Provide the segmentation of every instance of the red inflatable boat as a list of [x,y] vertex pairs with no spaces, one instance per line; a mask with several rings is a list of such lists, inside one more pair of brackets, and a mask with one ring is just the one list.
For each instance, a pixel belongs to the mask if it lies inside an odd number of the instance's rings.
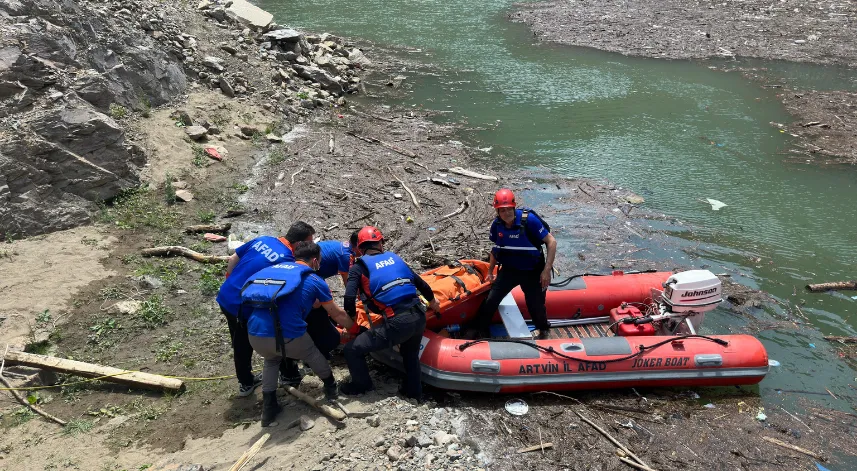
[[[714,386],[754,384],[762,380],[769,370],[767,351],[756,338],[746,335],[702,335],[697,332],[706,311],[713,309],[721,302],[721,284],[718,278],[704,269],[673,274],[665,272],[574,277],[547,292],[548,315],[552,326],[549,339],[534,340],[514,326],[527,317],[522,293],[511,294],[495,319],[499,324],[492,331],[492,337],[470,341],[456,338],[458,326],[472,317],[490,287],[484,280],[475,286],[474,279],[484,279],[488,267],[484,262],[465,260],[461,264],[432,270],[422,275],[432,286],[441,303],[440,317],[429,314],[420,355],[424,383],[443,389],[509,393],[530,391],[588,389],[645,386]],[[401,370],[401,358],[394,349],[373,354],[374,359]]]

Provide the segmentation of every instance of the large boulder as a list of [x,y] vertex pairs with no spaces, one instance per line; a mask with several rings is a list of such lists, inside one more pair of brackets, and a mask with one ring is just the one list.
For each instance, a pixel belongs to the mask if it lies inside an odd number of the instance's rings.
[[231,4],[226,10],[226,15],[230,18],[244,25],[259,29],[263,29],[269,25],[273,19],[273,15],[262,9],[244,0],[231,0]]

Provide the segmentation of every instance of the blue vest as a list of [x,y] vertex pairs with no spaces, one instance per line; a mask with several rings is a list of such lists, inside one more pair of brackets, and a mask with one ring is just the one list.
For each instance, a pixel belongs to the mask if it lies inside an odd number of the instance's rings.
[[264,328],[265,331],[272,333],[277,341],[279,352],[283,336],[282,332],[283,316],[287,314],[278,309],[286,300],[288,296],[295,292],[302,284],[305,277],[314,271],[306,265],[289,262],[286,262],[269,267],[259,271],[248,279],[241,291],[242,306],[241,313],[249,318],[253,318],[252,322],[262,322],[273,327],[273,331]]
[[[230,275],[221,286],[216,299],[225,312],[233,316],[238,316],[241,304],[241,289],[249,278],[256,273],[265,268],[280,262],[294,262],[293,252],[279,238],[268,236],[262,236],[248,242],[236,250],[240,258]],[[247,314],[240,316],[246,319]]]
[[[506,227],[505,223],[498,217],[493,221],[490,231],[495,243],[492,251],[499,264],[521,270],[532,270],[545,259],[540,245],[534,245],[526,231],[526,227],[521,224],[523,209],[516,209],[515,216],[515,222],[511,228]],[[528,218],[534,217],[533,213],[529,210]]]
[[359,260],[365,265],[368,275],[368,290],[367,294],[372,301],[382,309],[395,306],[401,302],[418,298],[417,290],[413,282],[413,273],[409,266],[397,255],[390,252],[386,252],[375,255],[364,255]]

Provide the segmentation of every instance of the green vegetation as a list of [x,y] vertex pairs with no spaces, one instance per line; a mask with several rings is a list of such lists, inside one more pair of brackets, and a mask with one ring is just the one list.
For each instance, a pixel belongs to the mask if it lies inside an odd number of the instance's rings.
[[125,118],[128,114],[128,110],[123,106],[116,103],[112,103],[109,107],[109,112],[111,117],[115,119],[121,119]]
[[194,144],[192,147],[193,158],[192,162],[194,166],[199,167],[205,167],[209,165],[209,160],[206,156],[204,148],[198,145]]
[[199,220],[203,223],[209,224],[215,221],[216,215],[213,211],[209,210],[204,211],[199,211],[198,216]]
[[125,190],[102,207],[101,216],[101,222],[114,224],[119,228],[129,230],[144,227],[148,227],[160,230],[172,228],[178,225],[178,214],[163,204],[163,199],[155,197],[152,191],[145,185]]
[[[187,265],[184,260],[178,259],[170,259],[163,261],[158,260],[154,261],[147,260],[140,262],[135,271],[135,275],[140,276],[144,276],[149,275],[158,278],[169,289],[174,288],[177,284],[179,274],[187,271]],[[163,245],[176,245],[168,243]],[[167,242],[162,239],[161,242]]]
[[76,436],[81,433],[86,433],[90,431],[94,427],[94,423],[91,421],[83,419],[76,419],[68,422],[64,428],[63,433],[67,435]]
[[285,151],[279,146],[272,149],[269,154],[269,164],[274,165],[281,163],[285,161],[287,157]]
[[177,356],[181,350],[185,347],[183,343],[178,341],[166,341],[163,345],[156,353],[156,360],[159,362],[167,362]]
[[168,318],[172,315],[172,311],[165,305],[162,297],[158,295],[153,295],[143,302],[140,310],[138,316],[145,328],[153,329],[168,322]]
[[203,295],[209,296],[216,295],[223,281],[223,277],[226,267],[226,262],[218,262],[220,263],[210,264],[203,267],[198,286]]
[[[115,330],[120,329],[121,325],[113,318],[105,318],[90,327],[90,333],[88,337],[88,342],[91,344],[99,344],[102,346],[106,346],[103,341]],[[110,346],[116,343],[112,341]]]

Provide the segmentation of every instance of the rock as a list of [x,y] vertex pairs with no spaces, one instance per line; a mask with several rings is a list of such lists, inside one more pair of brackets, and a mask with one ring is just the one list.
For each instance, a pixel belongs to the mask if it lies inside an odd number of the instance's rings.
[[175,193],[176,199],[177,201],[188,202],[192,201],[194,197],[194,196],[190,191],[184,190],[177,190]]
[[638,195],[633,194],[624,197],[625,201],[631,204],[642,204],[646,201],[645,200],[644,198]]
[[248,125],[243,125],[239,127],[239,128],[242,134],[246,136],[252,136],[259,133],[258,129],[256,127]]
[[170,116],[178,120],[182,125],[187,126],[192,126],[193,122],[191,118],[187,112],[183,110],[178,110]]
[[202,64],[207,67],[217,72],[222,72],[226,70],[226,69],[221,63],[223,60],[214,56],[207,56],[203,58]]
[[805,44],[806,42],[806,40],[796,40],[795,39],[794,44]]
[[300,428],[302,431],[306,431],[314,427],[315,423],[312,419],[304,415],[303,414],[300,418]]
[[199,10],[206,10],[211,7],[212,3],[211,1],[207,0],[202,0],[198,3],[197,8]]
[[418,437],[417,445],[421,448],[426,448],[433,444],[433,440],[427,436],[422,434]]
[[264,29],[270,24],[273,19],[273,15],[262,9],[244,0],[231,0],[231,5],[226,8],[226,16],[246,26],[251,26],[258,30]]
[[237,53],[237,49],[231,45],[223,43],[221,43],[219,47],[220,47],[220,49],[230,54],[230,55],[234,55]]
[[207,135],[208,131],[207,129],[201,126],[198,126],[189,126],[184,129],[186,133],[193,141],[198,141]]
[[419,422],[415,420],[409,420],[406,422],[406,426],[415,426],[419,424]]
[[380,424],[380,418],[376,415],[372,416],[371,416],[366,419],[368,425],[372,427],[378,427]]
[[375,441],[373,446],[377,448],[385,444],[386,441],[385,438],[381,437]]
[[219,82],[219,87],[223,94],[231,98],[236,95],[236,91],[231,84],[227,79],[222,77]]
[[262,36],[264,40],[275,42],[284,42],[295,43],[300,41],[303,35],[302,33],[290,28],[283,28],[266,33]]
[[150,290],[155,290],[163,287],[163,282],[158,278],[154,276],[150,275],[144,275],[139,277],[133,277],[140,285],[143,289]]
[[337,94],[342,94],[344,90],[343,90],[342,86],[335,78],[325,71],[319,68],[311,66],[304,66],[296,64],[291,66],[300,77],[311,80],[317,83],[327,90]]
[[443,431],[437,431],[432,437],[435,445],[442,446],[446,446],[447,444],[455,442],[455,443],[459,442],[459,437],[453,434],[449,434]]
[[401,446],[397,445],[393,445],[388,449],[386,453],[388,457],[389,457],[391,461],[397,461],[403,457],[404,451]]
[[215,135],[220,134],[221,131],[220,128],[215,125],[210,125],[207,130],[208,134],[211,135]]
[[411,435],[405,442],[405,446],[411,448],[417,446],[419,442],[419,440],[417,436]]
[[352,64],[356,64],[362,67],[366,67],[371,65],[371,62],[364,54],[360,49],[354,48],[348,55],[348,59]]
[[446,454],[447,458],[451,461],[453,461],[457,460],[462,456],[463,452],[464,451],[458,450],[448,450]]
[[185,189],[189,188],[189,184],[185,181],[176,181],[172,182],[172,185],[174,189]]
[[283,141],[282,137],[279,136],[272,133],[270,133],[265,136],[266,138],[269,142],[278,143]]
[[133,315],[137,313],[140,309],[142,305],[142,301],[130,300],[120,301],[114,304],[108,308],[108,313],[115,315]]
[[276,55],[277,59],[283,62],[295,62],[299,56],[298,54],[292,51],[288,51],[286,52],[277,52]]

